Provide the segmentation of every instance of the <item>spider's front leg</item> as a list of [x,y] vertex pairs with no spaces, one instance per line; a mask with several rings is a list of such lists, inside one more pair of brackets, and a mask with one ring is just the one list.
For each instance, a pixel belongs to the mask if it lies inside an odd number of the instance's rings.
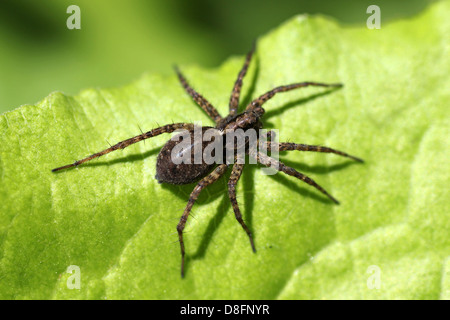
[[300,88],[311,86],[325,87],[338,88],[342,87],[343,85],[339,83],[332,84],[312,82],[303,82],[297,83],[277,87],[269,91],[255,99],[246,107],[246,111],[250,111],[253,109],[260,107],[269,100],[277,93],[289,91]]
[[250,151],[250,155],[254,158],[260,163],[268,167],[271,167],[277,170],[289,175],[297,178],[314,187],[325,195],[336,204],[339,204],[339,201],[332,196],[312,179],[305,175],[301,173],[279,161],[265,154],[258,151]]
[[253,54],[255,49],[255,43],[254,43],[252,48],[248,54],[247,55],[243,66],[238,75],[238,77],[236,81],[235,82],[231,95],[229,103],[229,115],[232,116],[236,115],[238,110],[239,104],[240,95],[243,82],[243,78],[244,78],[246,74]]
[[178,76],[180,82],[183,87],[186,91],[199,106],[207,113],[209,117],[217,123],[223,119],[215,107],[205,98],[191,87],[179,69],[175,66],[174,68]]
[[241,225],[247,234],[248,235],[253,252],[257,252],[256,251],[253,240],[252,235],[249,229],[246,225],[242,218],[242,215],[239,208],[236,197],[236,185],[242,173],[245,164],[235,163],[233,166],[232,172],[228,184],[228,192],[231,203],[237,220]]
[[227,164],[222,164],[217,167],[210,174],[199,181],[189,197],[188,203],[180,220],[177,226],[177,230],[179,238],[182,259],[181,262],[181,276],[184,277],[184,266],[185,250],[183,238],[183,231],[189,215],[194,204],[201,192],[204,188],[218,180],[226,171],[228,166]]
[[332,153],[349,158],[355,161],[363,163],[364,160],[348,154],[344,152],[327,147],[314,145],[299,144],[293,143],[279,143],[267,141],[269,142],[266,142],[268,150],[273,150],[275,149],[281,151],[291,151],[295,150],[300,151],[308,151],[324,153]]

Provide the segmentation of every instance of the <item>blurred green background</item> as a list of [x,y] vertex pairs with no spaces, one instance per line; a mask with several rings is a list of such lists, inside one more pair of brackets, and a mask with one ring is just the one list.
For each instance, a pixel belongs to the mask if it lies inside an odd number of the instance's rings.
[[[291,0],[280,1],[268,0],[172,0],[158,1],[130,0],[126,1],[112,0],[79,1],[53,0],[1,0],[0,8],[0,112],[11,110],[23,104],[34,104],[56,89],[74,95],[83,88],[120,86],[128,83],[145,72],[157,72],[168,74],[172,72],[172,64],[196,64],[208,67],[217,66],[230,55],[243,55],[250,48],[252,41],[294,15],[305,13],[328,15],[349,26],[365,26],[368,15],[365,11],[369,5],[375,4],[381,7],[381,27],[390,21],[414,15],[425,9],[434,0],[370,0],[321,1]],[[66,28],[67,7],[73,3],[81,8],[81,30],[70,30]]]

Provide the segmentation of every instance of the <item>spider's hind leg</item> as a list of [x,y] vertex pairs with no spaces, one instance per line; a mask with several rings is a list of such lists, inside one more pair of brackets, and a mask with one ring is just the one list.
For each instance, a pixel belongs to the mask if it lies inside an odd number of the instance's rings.
[[55,172],[72,167],[75,167],[83,163],[117,150],[126,148],[128,146],[146,139],[151,138],[164,133],[170,133],[180,129],[192,130],[194,128],[194,124],[184,123],[175,123],[159,127],[142,134],[122,141],[104,150],[89,156],[80,160],[75,161],[74,163],[53,169],[52,168],[52,172]]

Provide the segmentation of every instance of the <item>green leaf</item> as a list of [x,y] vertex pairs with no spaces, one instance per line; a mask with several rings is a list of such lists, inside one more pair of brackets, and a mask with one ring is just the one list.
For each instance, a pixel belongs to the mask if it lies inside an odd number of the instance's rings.
[[[310,88],[279,94],[266,104],[265,128],[280,130],[280,141],[325,145],[348,152],[367,161],[361,165],[334,155],[293,152],[281,154],[282,161],[313,178],[341,202],[339,206],[333,204],[310,186],[282,174],[267,177],[256,165],[247,166],[238,186],[238,199],[246,221],[254,234],[257,253],[252,253],[247,236],[235,219],[226,192],[226,179],[222,179],[204,191],[195,205],[186,230],[187,270],[185,279],[180,279],[180,257],[176,225],[194,185],[181,186],[161,185],[154,180],[156,155],[169,136],[160,136],[118,151],[74,169],[52,174],[51,169],[69,163],[107,147],[105,140],[114,143],[138,134],[140,126],[144,131],[167,123],[201,121],[205,125],[213,124],[183,90],[175,77],[149,74],[125,87],[108,89],[88,89],[73,97],[55,91],[36,106],[28,105],[1,115],[0,192],[0,297],[4,299],[115,299],[330,299],[449,299],[449,293],[449,151],[449,37],[449,1],[437,4],[416,18],[384,25],[378,30],[342,27],[323,17],[297,16],[259,40],[255,59],[244,82],[243,103],[276,86],[306,80],[345,83],[344,88],[332,91]],[[244,60],[240,57],[228,59],[219,69],[207,70],[197,67],[182,67],[189,82],[225,115],[232,85]],[[70,265],[80,266],[81,289],[68,289],[72,274],[65,272]],[[380,288],[371,289],[378,271]]]

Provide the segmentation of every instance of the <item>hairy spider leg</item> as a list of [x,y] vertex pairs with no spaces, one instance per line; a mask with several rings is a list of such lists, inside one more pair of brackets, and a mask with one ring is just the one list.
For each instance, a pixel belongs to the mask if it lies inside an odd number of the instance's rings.
[[[276,132],[273,130],[269,130],[267,133],[267,139],[270,140],[266,142],[269,143],[271,141],[275,141],[276,137]],[[270,148],[270,145],[267,146]]]
[[256,252],[252,236],[252,234],[249,229],[246,225],[242,218],[242,215],[240,211],[236,197],[236,186],[239,179],[243,171],[244,165],[245,164],[235,163],[233,166],[230,178],[228,182],[228,190],[229,198],[231,203],[237,220],[241,225],[248,236],[253,252]]
[[309,145],[304,144],[288,143],[279,143],[267,141],[267,149],[278,148],[279,151],[291,151],[295,150],[300,151],[309,151],[325,153],[332,153],[349,158],[361,163],[365,162],[362,159],[355,157],[344,152],[327,147],[323,146]]
[[340,203],[324,189],[319,185],[312,179],[305,175],[301,173],[279,161],[258,151],[251,150],[250,155],[256,159],[260,163],[268,167],[272,167],[278,171],[280,171],[286,174],[297,178],[310,185],[314,187],[325,195],[330,199],[337,204]]
[[222,118],[218,111],[216,109],[210,102],[197,92],[190,86],[185,78],[176,65],[174,68],[178,76],[180,82],[183,87],[186,91],[199,106],[207,113],[210,118],[214,120],[215,123],[218,123]]
[[243,82],[243,78],[244,78],[246,74],[253,54],[255,50],[255,43],[253,43],[253,47],[252,48],[248,53],[245,60],[244,64],[238,75],[238,77],[235,83],[230,97],[229,108],[229,115],[232,116],[236,115],[238,110],[239,104],[240,95]]
[[73,167],[77,166],[83,163],[104,155],[119,149],[123,149],[130,145],[146,139],[154,137],[163,133],[170,133],[175,131],[179,129],[194,130],[194,124],[182,123],[175,123],[159,127],[142,134],[122,141],[114,145],[109,148],[99,152],[91,155],[83,159],[77,161],[71,164],[56,168],[51,171],[54,172]]
[[183,232],[187,220],[193,206],[199,195],[204,188],[218,180],[227,170],[228,166],[227,164],[221,164],[213,170],[210,174],[199,181],[194,189],[190,195],[188,202],[177,226],[177,230],[179,238],[181,253],[181,276],[184,277],[184,266],[185,250],[183,238]]
[[267,101],[273,97],[276,93],[280,92],[284,92],[299,88],[311,86],[330,87],[342,87],[343,85],[339,83],[333,84],[329,84],[313,82],[303,82],[287,85],[277,87],[267,92],[259,97],[255,99],[247,106],[246,111],[250,111],[255,108],[260,107]]

